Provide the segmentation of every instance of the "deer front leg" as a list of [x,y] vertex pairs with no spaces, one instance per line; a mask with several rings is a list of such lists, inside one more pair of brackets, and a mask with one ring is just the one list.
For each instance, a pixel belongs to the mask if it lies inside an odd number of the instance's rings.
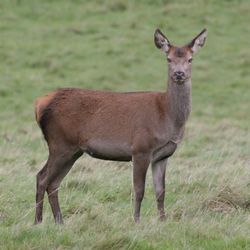
[[140,221],[140,213],[141,203],[143,199],[144,195],[145,186],[145,182],[147,170],[150,162],[150,157],[149,155],[144,153],[140,153],[133,156],[133,180],[135,195],[135,200],[134,217],[134,221],[137,223],[141,222]]
[[164,204],[165,194],[165,174],[167,162],[167,158],[153,163],[152,164],[152,170],[153,180],[156,198],[158,211],[159,216],[160,220],[164,220],[165,218]]

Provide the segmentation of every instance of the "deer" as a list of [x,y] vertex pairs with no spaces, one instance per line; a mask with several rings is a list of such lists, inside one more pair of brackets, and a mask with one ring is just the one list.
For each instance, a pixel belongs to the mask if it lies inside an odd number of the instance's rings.
[[164,208],[165,190],[165,175],[168,158],[173,155],[184,136],[185,125],[191,111],[191,74],[193,55],[204,46],[207,35],[207,29],[203,30],[187,44],[181,47],[172,45],[164,34],[157,28],[154,34],[154,45],[166,55],[168,72],[167,90],[163,92],[117,92],[92,90],[77,88],[61,88],[35,100],[35,114],[37,122],[47,143],[49,153],[47,162],[36,176],[36,200],[35,225],[42,222],[44,192],[47,192],[55,223],[63,223],[63,219],[59,204],[58,195],[59,186],[76,161],[85,153],[95,158],[103,160],[132,162],[133,168],[134,206],[134,221],[139,224],[141,204],[144,197],[146,174],[150,164],[151,165],[153,182],[159,219],[164,220],[166,216]]

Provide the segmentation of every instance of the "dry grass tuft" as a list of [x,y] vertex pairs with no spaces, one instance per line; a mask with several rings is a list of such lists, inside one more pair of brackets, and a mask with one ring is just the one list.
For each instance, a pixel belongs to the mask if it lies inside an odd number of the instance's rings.
[[119,249],[128,249],[126,248],[130,245],[131,241],[128,237],[116,237],[118,238],[114,238],[106,239],[97,243],[94,248],[94,249],[98,250],[102,250]]
[[204,204],[204,208],[206,208],[212,211],[216,212],[225,213],[229,213],[234,211],[240,208],[245,209],[249,209],[250,207],[250,202],[247,198],[242,196],[241,194],[237,193],[230,188],[231,187],[226,186],[221,190],[220,191],[216,197],[205,201]]

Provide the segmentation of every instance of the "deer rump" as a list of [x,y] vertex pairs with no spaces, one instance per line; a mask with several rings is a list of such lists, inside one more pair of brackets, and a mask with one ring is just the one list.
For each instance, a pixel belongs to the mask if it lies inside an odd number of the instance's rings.
[[139,147],[141,152],[153,149],[155,145],[159,145],[159,141],[165,142],[167,138],[161,138],[161,124],[165,121],[166,107],[164,93],[156,92],[131,92],[119,93],[89,90],[70,88],[65,89],[60,89],[43,97],[37,98],[35,111],[37,123],[38,123],[48,144],[50,150],[60,147],[70,147],[87,153],[93,157],[105,160],[124,161],[131,161],[133,152]]

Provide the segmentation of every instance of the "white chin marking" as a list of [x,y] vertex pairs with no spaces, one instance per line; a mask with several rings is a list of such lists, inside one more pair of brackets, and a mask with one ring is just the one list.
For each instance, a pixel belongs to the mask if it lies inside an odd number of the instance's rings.
[[184,84],[185,82],[185,80],[175,80],[176,83],[180,85]]

